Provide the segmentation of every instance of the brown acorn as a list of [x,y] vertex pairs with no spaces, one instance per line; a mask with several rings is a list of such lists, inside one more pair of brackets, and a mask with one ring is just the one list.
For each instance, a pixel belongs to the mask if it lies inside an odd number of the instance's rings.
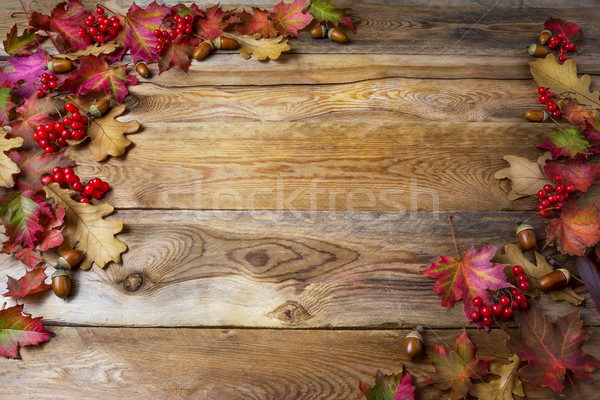
[[563,287],[567,285],[570,280],[571,275],[568,270],[561,268],[545,275],[539,278],[537,282],[537,287],[541,290],[547,292],[556,290]]
[[83,251],[77,249],[73,249],[66,252],[58,259],[56,269],[63,269],[68,270],[75,267],[79,265],[83,258]]
[[537,240],[533,226],[526,224],[520,224],[516,231],[519,243],[524,250],[530,250],[535,248],[537,244]]
[[144,62],[140,62],[136,64],[136,70],[139,75],[144,78],[148,78],[149,76],[149,70],[147,66]]
[[327,29],[324,25],[318,24],[311,28],[310,33],[311,37],[316,39],[323,38],[327,36]]
[[204,41],[196,48],[193,54],[193,58],[198,61],[199,61],[205,58],[212,52],[213,48],[213,44],[209,41]]
[[539,43],[543,45],[545,45],[552,36],[552,33],[548,30],[543,30],[540,35],[539,39]]
[[55,295],[59,297],[64,299],[69,295],[71,288],[70,275],[68,271],[59,267],[52,275],[52,288]]
[[110,108],[110,101],[106,99],[101,99],[90,106],[88,113],[89,115],[93,117],[98,118],[105,114]]
[[416,329],[409,333],[406,337],[404,345],[404,351],[407,356],[410,360],[417,358],[422,354],[424,347],[423,339],[422,334],[423,328],[419,325]]
[[544,46],[537,44],[531,44],[528,48],[528,54],[535,57],[542,58],[546,56],[549,52],[548,48]]
[[47,65],[47,69],[51,72],[56,74],[60,74],[64,73],[69,72],[74,68],[72,61],[68,59],[56,58],[52,58],[50,62]]
[[239,46],[238,42],[235,40],[227,37],[223,37],[216,38],[214,42],[215,46],[219,49],[228,50],[234,50],[238,48]]
[[330,28],[328,32],[328,36],[332,41],[340,43],[344,43],[348,41],[346,34],[337,28]]
[[548,111],[542,110],[530,110],[525,113],[525,117],[528,121],[535,122],[544,122],[548,119],[549,115]]

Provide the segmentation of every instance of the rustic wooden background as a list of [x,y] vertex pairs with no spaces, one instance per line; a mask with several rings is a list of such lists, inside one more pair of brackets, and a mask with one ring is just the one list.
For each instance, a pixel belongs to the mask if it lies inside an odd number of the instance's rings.
[[[105,200],[118,207],[114,217],[123,220],[126,228],[118,237],[130,246],[121,264],[75,273],[73,295],[65,302],[46,292],[25,300],[27,312],[45,317],[45,323],[56,335],[49,344],[21,349],[22,360],[0,360],[1,399],[360,399],[359,378],[372,385],[378,367],[387,373],[399,372],[403,363],[419,383],[434,370],[427,359],[409,363],[401,349],[408,325],[424,324],[427,343],[452,346],[466,323],[461,306],[443,310],[432,280],[419,273],[441,254],[455,254],[447,218],[452,215],[459,248],[515,242],[514,227],[526,214],[509,210],[534,208],[533,200],[507,201],[505,184],[492,177],[505,164],[501,157],[509,153],[534,159],[541,153],[536,147],[548,126],[524,122],[523,112],[537,105],[536,86],[528,72],[529,57],[518,52],[535,41],[547,16],[562,17],[580,23],[587,37],[576,60],[581,72],[592,74],[597,89],[600,70],[600,8],[597,1],[532,0],[402,1],[348,1],[357,30],[346,45],[311,39],[306,32],[291,41],[292,51],[273,62],[244,61],[236,52],[220,52],[192,65],[188,75],[175,70],[146,79],[131,89],[124,120],[136,119],[143,125],[126,157],[96,163],[86,150],[73,153],[82,179],[100,176],[114,187]],[[478,356],[506,359],[505,335],[496,328],[488,333],[467,326],[469,336],[479,347]],[[587,292],[579,287],[586,300],[581,312],[587,329],[595,331],[584,350],[600,358],[600,320]],[[0,32],[2,39],[15,22],[26,26],[19,0],[2,1]],[[542,298],[539,303],[552,317],[572,311],[574,307]],[[3,255],[0,275],[22,276],[24,267]],[[592,382],[576,381],[586,399],[598,399],[599,373]],[[539,391],[527,383],[527,399],[557,398],[549,389]],[[131,0],[109,0],[103,4],[115,11],[127,10]],[[443,393],[421,386],[418,399],[445,398]],[[220,2],[273,7],[274,0]],[[31,9],[49,11],[55,1],[37,0]],[[587,203],[599,197],[597,188],[587,195]],[[568,386],[564,398],[576,398],[576,392]]]

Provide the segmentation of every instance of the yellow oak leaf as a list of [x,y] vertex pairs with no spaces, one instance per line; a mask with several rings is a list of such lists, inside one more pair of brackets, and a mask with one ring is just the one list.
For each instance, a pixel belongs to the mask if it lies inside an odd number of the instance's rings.
[[280,56],[282,52],[287,51],[291,49],[287,42],[287,39],[282,42],[282,36],[278,36],[274,38],[261,38],[261,34],[247,35],[240,35],[229,33],[223,33],[224,36],[234,39],[239,43],[239,51],[244,59],[249,59],[253,54],[257,60],[264,60],[268,58],[274,60],[276,60]]
[[558,98],[572,98],[581,104],[590,106],[597,109],[600,109],[600,91],[590,91],[591,79],[590,75],[583,75],[580,79],[577,75],[577,68],[575,63],[571,58],[562,64],[558,63],[554,55],[550,54],[544,58],[529,63],[531,67],[531,73],[538,86],[548,87]]
[[119,46],[118,42],[111,41],[113,42],[108,42],[102,45],[98,43],[89,46],[85,49],[73,53],[69,53],[59,54],[53,55],[53,58],[61,58],[65,59],[76,60],[83,56],[93,55],[94,56],[98,56],[102,54],[109,54],[115,51]]
[[55,204],[62,205],[65,209],[65,217],[66,223],[63,233],[65,239],[62,247],[74,248],[78,244],[78,248],[85,252],[83,260],[79,266],[83,269],[90,269],[93,262],[102,269],[109,261],[120,262],[122,253],[127,250],[127,245],[113,236],[122,231],[123,225],[122,221],[103,219],[114,211],[114,207],[107,203],[96,206],[86,203],[79,203],[71,198],[77,193],[73,190],[60,188],[58,184],[54,182],[44,186],[46,197],[54,200]]
[[546,185],[551,183],[543,172],[543,168],[547,160],[553,157],[548,151],[538,158],[537,162],[533,162],[523,157],[510,155],[506,155],[502,158],[509,163],[510,167],[499,170],[494,174],[494,178],[499,179],[510,179],[512,184],[511,189],[507,196],[508,200],[513,200],[530,195],[534,195]]
[[4,128],[0,128],[0,186],[7,187],[12,187],[15,183],[13,175],[19,173],[20,170],[16,163],[5,154],[6,151],[22,146],[24,138],[18,137],[7,139],[6,136],[7,132]]
[[490,364],[490,372],[501,377],[488,382],[475,383],[472,394],[479,399],[494,400],[514,400],[513,394],[518,396],[525,397],[522,381],[516,374],[516,371],[519,367],[520,359],[516,354],[509,358],[510,363],[506,364],[498,362],[494,362]]

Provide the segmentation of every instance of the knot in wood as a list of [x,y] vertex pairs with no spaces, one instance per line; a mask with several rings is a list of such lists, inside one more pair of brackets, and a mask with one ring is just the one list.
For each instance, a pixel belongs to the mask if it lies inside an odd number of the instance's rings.
[[124,287],[126,290],[130,292],[134,292],[138,290],[141,286],[143,282],[143,276],[139,273],[133,273],[128,276],[127,277],[124,282]]
[[269,316],[273,317],[290,324],[299,324],[304,322],[311,317],[310,313],[301,305],[294,301],[288,301],[281,305],[271,312]]

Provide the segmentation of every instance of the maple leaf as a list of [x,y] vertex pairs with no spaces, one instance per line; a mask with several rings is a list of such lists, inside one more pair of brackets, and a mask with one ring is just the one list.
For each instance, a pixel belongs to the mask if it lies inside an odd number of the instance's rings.
[[15,183],[12,175],[20,172],[19,167],[4,153],[12,149],[20,147],[23,143],[23,139],[19,137],[9,139],[5,138],[6,134],[6,130],[4,128],[0,128],[0,186],[5,187],[12,187]]
[[39,99],[34,95],[26,100],[24,104],[16,109],[17,115],[17,119],[11,122],[12,129],[9,135],[23,138],[24,142],[22,149],[38,148],[39,146],[33,139],[33,134],[37,125],[44,124],[50,122],[57,109],[63,108],[63,101],[46,96]]
[[552,18],[552,17],[545,21],[544,26],[546,30],[549,30],[555,34],[560,33],[564,33],[565,37],[569,39],[569,41],[578,45],[582,42],[583,38],[583,33],[578,25],[562,19]]
[[33,294],[50,289],[52,286],[43,282],[46,280],[45,267],[41,267],[26,271],[25,275],[18,280],[8,276],[7,285],[8,291],[2,295],[5,297],[21,298],[28,295]]
[[23,315],[23,305],[17,305],[0,311],[0,356],[8,358],[20,358],[19,353],[19,346],[36,345],[40,343],[49,341],[52,337],[52,333],[47,331],[41,323],[42,317],[33,318]]
[[[3,41],[4,48],[6,52],[12,56],[18,55],[19,56],[27,56],[32,54],[31,49],[35,47],[37,43],[36,40],[36,35],[32,34],[26,28],[21,36],[18,35],[18,29],[16,23],[12,28],[7,35],[7,39]],[[42,37],[37,37],[38,41],[42,41]]]
[[578,158],[579,159],[569,159],[564,163],[560,163],[551,160],[547,162],[544,168],[545,173],[550,176],[560,175],[564,181],[573,185],[575,189],[581,192],[586,192],[589,187],[594,184],[600,182],[600,162],[594,164]]
[[5,126],[9,124],[11,119],[11,115],[13,110],[16,105],[11,99],[12,93],[13,83],[8,81],[4,81],[1,85],[0,92],[0,126]]
[[223,32],[229,24],[229,22],[223,20],[229,16],[229,12],[226,12],[220,9],[219,4],[206,9],[204,17],[197,18],[195,23],[197,27],[197,35],[203,39],[211,41],[221,36]]
[[[576,263],[578,272],[581,279],[589,292],[598,312],[600,313],[600,269],[596,263],[589,257],[585,256],[577,257]],[[596,247],[597,251],[598,247]]]
[[354,33],[355,30],[350,17],[347,13],[350,9],[349,8],[343,9],[338,8],[333,4],[331,0],[311,0],[309,11],[314,18],[320,22],[324,21],[333,23],[336,28],[341,23],[349,27]]
[[96,206],[86,203],[80,203],[72,199],[76,192],[69,189],[62,189],[58,184],[53,182],[44,187],[47,197],[53,199],[55,204],[63,206],[66,212],[65,243],[70,248],[75,248],[78,242],[80,248],[84,253],[84,257],[80,265],[81,269],[90,269],[93,262],[102,269],[109,261],[120,262],[122,253],[128,248],[124,243],[113,236],[122,231],[123,225],[122,221],[116,220],[106,220],[102,218],[111,214],[115,208],[106,203]]
[[204,17],[204,13],[200,10],[196,4],[192,4],[188,7],[187,5],[179,3],[172,7],[176,14],[180,15],[180,16],[184,17],[187,15],[193,15],[191,16],[195,18],[198,17]]
[[547,138],[539,147],[542,149],[550,151],[555,159],[562,156],[567,157],[574,157],[580,154],[587,155],[590,151],[590,143],[581,132],[573,128],[563,129],[546,134]]
[[579,309],[565,316],[559,316],[553,324],[532,299],[529,308],[514,314],[514,320],[520,325],[517,332],[508,328],[507,324],[501,324],[502,329],[509,336],[508,347],[528,364],[516,373],[523,379],[534,383],[539,387],[548,386],[558,393],[562,392],[565,373],[570,369],[576,377],[590,379],[589,374],[600,367],[600,361],[582,351],[581,347],[592,332],[582,331],[583,321],[579,318]]
[[466,397],[467,393],[474,391],[472,379],[480,379],[489,374],[489,364],[491,360],[484,360],[474,357],[477,349],[469,339],[464,328],[463,333],[456,341],[457,347],[456,351],[451,350],[444,346],[435,346],[427,347],[427,353],[431,359],[436,371],[435,375],[422,383],[427,384],[433,384],[437,389],[442,390],[451,389],[450,400],[456,400]]
[[377,371],[375,385],[371,387],[359,380],[359,389],[365,396],[367,400],[414,400],[414,395],[416,387],[411,383],[413,378],[405,369],[402,365],[402,370],[399,374],[385,375],[379,370]]
[[[536,262],[535,264],[529,261],[519,246],[514,244],[506,244],[504,254],[498,253],[494,259],[499,262],[506,264],[511,268],[516,265],[520,265],[528,276],[536,281],[543,276],[554,271],[554,269],[548,262],[545,256],[534,251]],[[553,291],[549,293],[551,299],[555,301],[566,301],[576,306],[582,305],[584,298],[578,294],[569,286],[564,287]],[[532,297],[537,297],[542,293],[534,284],[526,293]]]
[[581,104],[590,106],[596,109],[600,108],[600,92],[596,91],[590,92],[591,79],[589,75],[584,75],[578,79],[576,65],[574,61],[569,59],[562,64],[558,63],[552,53],[545,57],[529,63],[531,67],[531,73],[538,86],[548,87],[558,97],[569,97],[576,100]]
[[253,14],[245,12],[241,13],[239,16],[242,22],[235,26],[238,32],[244,35],[250,35],[259,34],[260,37],[267,38],[276,35],[276,31],[269,17],[269,12],[255,7],[252,7]]
[[52,213],[49,207],[42,198],[36,195],[32,192],[18,192],[6,194],[0,198],[0,213],[3,223],[6,228],[6,233],[9,237],[11,242],[22,245],[26,247],[35,248],[36,244],[36,233],[44,231],[39,221],[43,214],[52,219]]
[[126,72],[127,66],[125,65],[113,67],[109,66],[104,55],[94,56],[84,56],[80,58],[80,65],[63,84],[63,89],[78,94],[84,94],[93,91],[98,91],[102,90],[108,94],[112,95],[118,102],[122,102],[125,97],[128,93],[126,86],[136,84],[138,80]]
[[30,31],[42,30],[47,32],[56,49],[61,53],[65,53],[86,48],[88,44],[85,40],[79,37],[77,33],[80,27],[84,26],[86,15],[84,8],[79,0],[70,0],[59,4],[55,7],[50,16],[45,15],[35,12],[32,13],[30,20]]
[[182,70],[187,72],[191,63],[191,57],[195,49],[199,43],[199,38],[194,39],[184,36],[171,43],[166,44],[160,52],[158,64],[159,66],[159,74],[167,70],[173,66],[179,66]]
[[272,18],[275,29],[285,37],[289,36],[298,37],[298,30],[299,30],[307,26],[312,20],[312,15],[309,13],[303,13],[302,11],[306,4],[307,0],[295,0],[290,4],[284,4],[283,0],[274,7],[274,11],[270,13],[270,17]]
[[74,163],[71,159],[65,156],[64,151],[60,151],[52,153],[46,154],[43,149],[38,146],[30,150],[22,151],[12,151],[9,156],[17,165],[21,171],[16,177],[16,188],[21,191],[31,190],[34,191],[42,190],[42,185],[40,181],[43,176],[51,174],[54,167],[58,166],[62,168],[73,167]]
[[581,124],[587,119],[598,119],[598,113],[594,109],[590,107],[584,106],[572,100],[567,100],[565,101],[560,101],[559,104],[561,112],[565,118],[569,120],[573,124]]
[[513,394],[518,396],[525,397],[525,395],[522,382],[515,373],[518,368],[520,363],[520,359],[516,354],[509,358],[510,364],[496,362],[490,363],[490,373],[500,376],[500,378],[487,382],[476,383],[473,388],[472,394],[479,399],[494,400],[513,400]]
[[[586,118],[583,123],[583,129],[584,127],[583,133],[586,139],[596,144],[600,144],[600,123],[597,118]],[[599,151],[595,148],[594,151],[596,153]]]
[[546,185],[551,183],[547,177],[543,173],[542,168],[545,164],[547,159],[551,158],[550,153],[545,153],[538,158],[537,162],[530,161],[526,158],[512,155],[506,155],[502,158],[509,163],[510,167],[499,170],[494,175],[495,179],[511,179],[511,189],[507,196],[508,200],[515,200],[522,197],[534,195]]
[[144,10],[133,2],[127,12],[126,16],[119,16],[123,28],[119,40],[122,46],[129,49],[134,63],[140,61],[144,61],[148,62],[157,61],[158,57],[155,47],[158,43],[156,38],[153,33],[154,30],[160,28],[163,19],[171,14],[172,10],[168,7],[153,1]]
[[560,214],[560,218],[555,218],[549,221],[546,228],[547,238],[547,245],[555,244],[561,252],[579,256],[584,255],[587,247],[595,246],[600,240],[600,214],[593,205],[583,209],[579,209],[575,201],[569,201],[564,204]]
[[223,35],[236,40],[240,44],[239,51],[244,59],[249,59],[253,54],[257,60],[264,60],[268,58],[273,60],[278,59],[282,52],[290,50],[290,46],[287,44],[287,40],[282,41],[282,35],[275,38],[260,38],[260,34],[250,35],[252,36],[242,35],[236,35],[227,33]]
[[7,60],[13,67],[14,71],[10,73],[0,73],[0,81],[7,80],[19,85],[14,89],[14,93],[22,100],[30,98],[36,89],[33,83],[39,81],[39,78],[44,71],[48,61],[44,51],[40,48],[32,55],[24,57],[12,57]]
[[[442,294],[442,307],[449,307],[455,304],[458,300],[462,299],[466,318],[471,321],[471,312],[477,310],[473,305],[472,299],[479,296],[487,303],[493,302],[487,290],[493,291],[512,286],[507,280],[503,271],[505,264],[495,264],[490,262],[496,253],[497,247],[489,246],[477,251],[473,245],[460,259],[440,255],[441,260],[434,263],[421,273],[427,276],[438,279],[433,292]],[[480,322],[476,322],[477,326],[489,328]]]

